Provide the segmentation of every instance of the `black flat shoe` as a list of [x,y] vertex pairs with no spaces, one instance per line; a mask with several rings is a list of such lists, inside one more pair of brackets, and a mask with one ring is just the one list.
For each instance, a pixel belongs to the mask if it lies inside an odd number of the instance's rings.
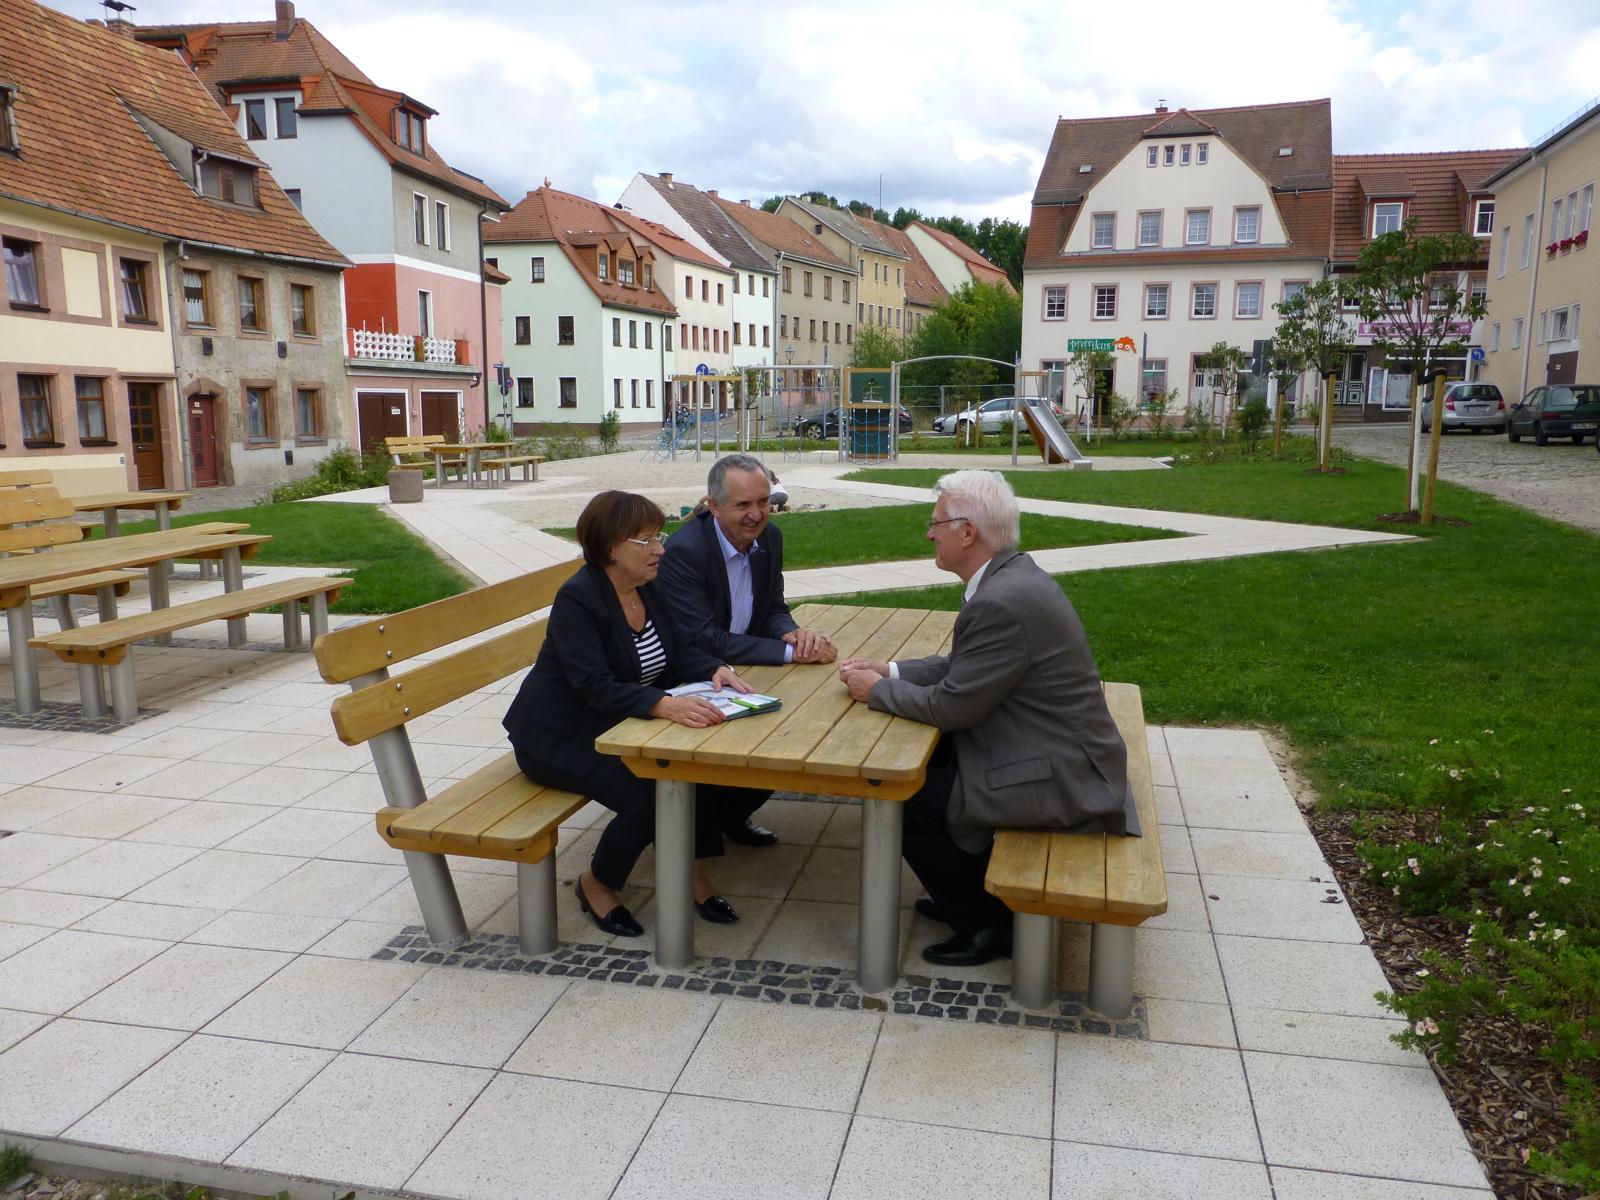
[[729,924],[739,921],[738,914],[721,895],[712,895],[705,901],[696,903],[697,912],[707,921],[718,924]]
[[753,847],[765,847],[778,843],[778,835],[772,831],[747,820],[743,825],[723,829],[723,835],[728,839],[738,844]]
[[949,925],[947,917],[929,895],[918,896],[914,903],[914,910],[930,920]]
[[1011,930],[998,927],[992,927],[969,933],[958,933],[944,941],[931,944],[923,950],[922,957],[928,962],[941,965],[962,966],[982,965],[1000,957],[1010,957],[1012,949]]
[[618,904],[603,917],[596,914],[590,904],[580,881],[574,880],[574,889],[581,912],[588,914],[601,931],[615,936],[635,938],[643,935],[643,928],[624,905]]

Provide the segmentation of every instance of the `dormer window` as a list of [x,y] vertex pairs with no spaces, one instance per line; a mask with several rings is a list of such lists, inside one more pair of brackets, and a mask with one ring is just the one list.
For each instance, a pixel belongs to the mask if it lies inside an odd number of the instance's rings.
[[247,140],[263,140],[267,139],[266,100],[259,98],[245,100],[243,106],[245,136]]
[[1403,222],[1404,206],[1403,202],[1381,202],[1373,205],[1372,237],[1376,238],[1387,233],[1398,231],[1401,227]]
[[642,264],[642,286],[647,291],[651,290],[653,285],[652,272],[652,265],[647,262]]
[[15,86],[0,82],[0,151],[15,152],[19,149],[14,110],[16,91]]
[[635,266],[633,260],[619,258],[617,264],[618,281],[623,285],[632,286],[635,281]]
[[220,201],[251,207],[259,207],[257,167],[209,155],[201,155],[197,163],[196,172],[197,191],[203,196]]
[[609,278],[609,255],[604,251],[600,251],[598,255],[598,278],[603,281]]
[[1495,201],[1491,198],[1475,200],[1474,207],[1473,230],[1474,236],[1481,237],[1489,237],[1493,234]]
[[405,108],[397,108],[396,113],[395,140],[400,146],[422,155],[424,148],[424,117]]

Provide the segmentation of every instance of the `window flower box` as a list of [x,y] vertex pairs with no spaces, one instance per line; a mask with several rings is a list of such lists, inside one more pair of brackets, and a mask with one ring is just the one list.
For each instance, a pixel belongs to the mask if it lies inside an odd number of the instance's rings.
[[1554,257],[1558,251],[1559,247],[1559,242],[1553,241],[1545,247],[1547,257]]
[[1572,240],[1574,247],[1581,247],[1587,244],[1589,236],[1589,230],[1582,230],[1576,234]]
[[1559,248],[1561,253],[1569,253],[1574,243],[1574,239],[1570,237],[1561,239],[1559,243]]

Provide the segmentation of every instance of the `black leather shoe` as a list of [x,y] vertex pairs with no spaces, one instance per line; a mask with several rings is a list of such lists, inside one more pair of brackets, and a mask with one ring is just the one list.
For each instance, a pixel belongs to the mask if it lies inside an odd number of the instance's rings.
[[590,915],[595,924],[601,931],[615,936],[635,938],[643,935],[643,928],[624,905],[618,904],[603,917],[596,914],[590,904],[580,881],[574,881],[574,890],[581,911]]
[[940,923],[950,924],[946,916],[929,895],[918,896],[914,903],[915,911],[927,918]]
[[738,844],[754,847],[766,847],[777,843],[779,839],[773,831],[747,820],[743,825],[724,829],[723,836]]
[[1000,957],[1010,957],[1012,949],[1012,935],[1009,929],[992,927],[969,933],[957,933],[947,940],[928,945],[921,954],[926,961],[940,965],[963,966],[982,965]]
[[738,914],[721,895],[713,895],[703,902],[697,902],[696,907],[701,916],[709,922],[720,924],[729,924],[739,921]]

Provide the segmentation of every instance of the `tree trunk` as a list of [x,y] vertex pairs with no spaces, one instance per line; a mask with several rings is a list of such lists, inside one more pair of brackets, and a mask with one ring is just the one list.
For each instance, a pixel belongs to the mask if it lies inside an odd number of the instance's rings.
[[1284,420],[1284,398],[1282,389],[1276,387],[1277,381],[1274,377],[1270,382],[1274,389],[1275,406],[1273,456],[1275,460],[1282,458],[1282,443]]
[[1330,372],[1324,376],[1320,424],[1322,431],[1319,462],[1319,471],[1328,474],[1331,470],[1331,440],[1333,421],[1333,391],[1337,376],[1336,372]]
[[1416,397],[1416,389],[1413,385],[1413,399],[1408,422],[1408,450],[1406,468],[1406,487],[1404,504],[1407,511],[1413,511],[1416,507],[1416,465],[1419,429],[1421,418],[1421,402]]
[[1436,482],[1443,427],[1443,412],[1442,407],[1445,385],[1443,375],[1435,377],[1433,391],[1433,418],[1430,439],[1425,490],[1422,505],[1420,523],[1424,525],[1432,524]]

